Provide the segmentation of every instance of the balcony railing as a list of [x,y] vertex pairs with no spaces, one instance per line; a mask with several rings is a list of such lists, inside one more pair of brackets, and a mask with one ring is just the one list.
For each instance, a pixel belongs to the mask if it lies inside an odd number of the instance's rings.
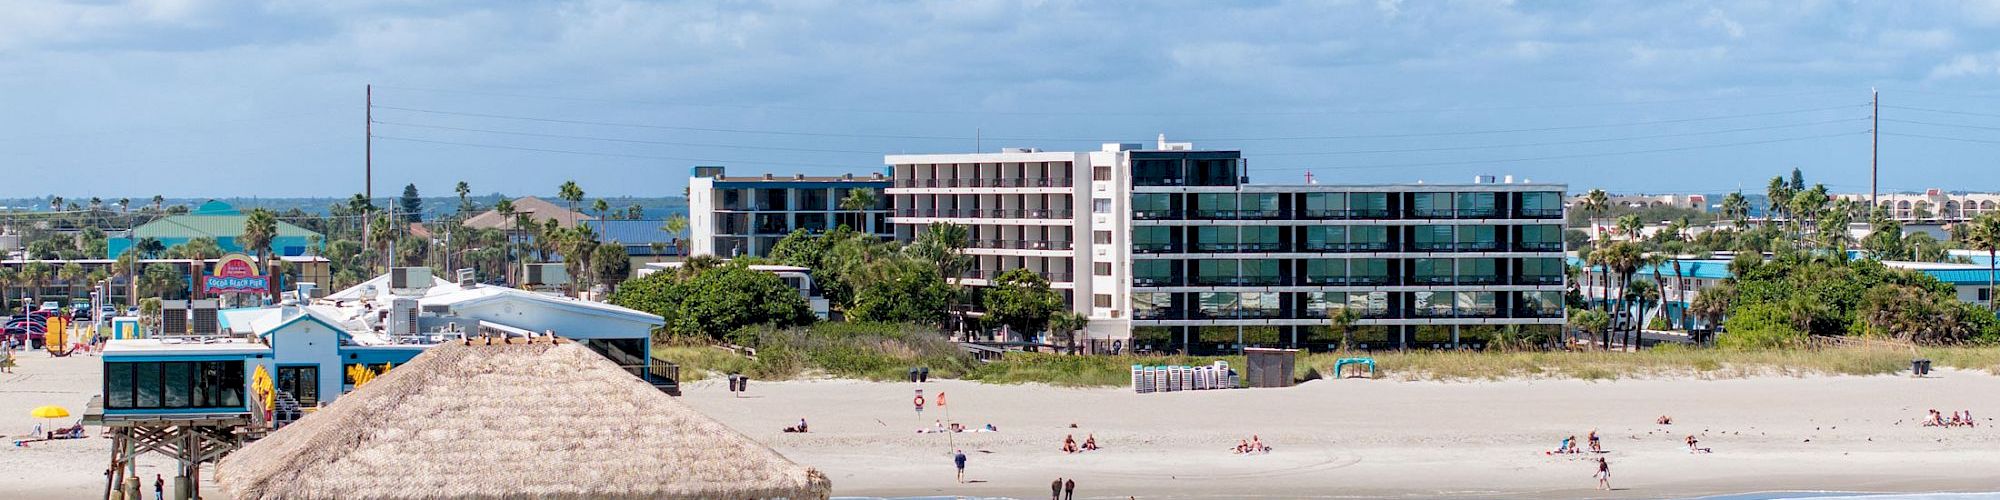
[[1193,218],[1205,220],[1261,220],[1285,218],[1287,212],[1282,210],[1198,210],[1193,211]]
[[[966,279],[995,280],[1006,271],[997,271],[973,269],[964,271],[960,273],[960,279]],[[1069,273],[1045,272],[1036,272],[1036,274],[1051,282],[1071,282],[1073,274]]]
[[1193,245],[1195,252],[1208,253],[1257,252],[1277,252],[1283,250],[1283,244],[1274,242],[1268,243],[1197,243]]
[[1209,311],[1197,310],[1193,312],[1198,319],[1251,319],[1278,318],[1283,316],[1283,311],[1279,309],[1243,309],[1239,308]]
[[1522,208],[1516,211],[1519,218],[1538,219],[1559,219],[1563,217],[1563,210],[1560,208]]
[[964,179],[956,178],[934,179],[897,179],[894,186],[904,188],[938,188],[967,187],[1070,187],[1074,185],[1074,178],[1055,178],[1037,177],[1035,178],[999,178],[995,179],[979,178]]
[[1513,245],[1517,251],[1536,252],[1559,252],[1564,250],[1564,244],[1561,242],[1517,242]]
[[1422,219],[1469,219],[1494,218],[1500,216],[1500,211],[1496,208],[1462,209],[1448,209],[1435,208],[1431,209],[1411,209],[1412,217]]
[[1287,279],[1282,276],[1215,276],[1209,277],[1195,276],[1190,283],[1197,286],[1280,286],[1287,285]]
[[1518,318],[1546,319],[1563,317],[1563,311],[1559,309],[1549,309],[1545,310],[1530,308],[1515,308],[1511,317]]
[[968,241],[968,246],[973,248],[996,249],[1045,250],[1054,250],[1065,251],[1074,248],[1071,241],[1017,240],[989,239]]
[[1392,214],[1390,210],[1384,209],[1308,209],[1299,211],[1298,217],[1302,219],[1317,220],[1341,220],[1364,219],[1390,219]]
[[1301,276],[1298,281],[1300,285],[1323,286],[1378,286],[1397,285],[1396,280],[1390,276],[1309,276]]
[[1065,209],[948,209],[900,209],[895,212],[898,217],[970,218],[1036,219],[1066,219],[1071,217],[1072,211]]
[[1175,220],[1183,218],[1183,212],[1178,210],[1134,210],[1132,218],[1135,220]]
[[1330,242],[1316,243],[1309,242],[1300,244],[1300,251],[1311,252],[1369,252],[1390,251],[1394,250],[1394,245],[1388,242],[1352,242],[1348,243]]
[[1134,243],[1132,246],[1133,252],[1144,254],[1167,253],[1178,253],[1182,251],[1181,245],[1177,243]]
[[1179,286],[1186,282],[1186,277],[1178,275],[1172,275],[1168,276],[1133,277],[1133,286],[1138,287],[1150,287]]
[[1493,251],[1501,249],[1497,242],[1414,242],[1410,244],[1412,250],[1423,252],[1462,252]]
[[1408,281],[1412,285],[1451,285],[1457,282],[1456,278],[1452,276],[1420,276],[1411,276]]
[[1501,276],[1495,275],[1461,275],[1456,277],[1457,284],[1466,285],[1494,285],[1503,283],[1505,281]]
[[1161,320],[1186,319],[1186,311],[1181,309],[1161,307],[1163,308],[1141,309],[1135,309],[1132,313],[1132,318],[1138,320]]
[[1522,285],[1559,285],[1564,283],[1564,276],[1558,275],[1525,275],[1515,277],[1515,283]]

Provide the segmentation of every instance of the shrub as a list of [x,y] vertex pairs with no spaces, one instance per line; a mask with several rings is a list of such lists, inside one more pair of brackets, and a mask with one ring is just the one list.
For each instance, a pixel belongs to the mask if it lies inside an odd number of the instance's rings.
[[1793,346],[1804,340],[1806,334],[1794,327],[1790,312],[1776,305],[1760,303],[1738,308],[1725,323],[1726,333],[1718,336],[1716,342],[1719,347],[1739,349],[1784,347]]

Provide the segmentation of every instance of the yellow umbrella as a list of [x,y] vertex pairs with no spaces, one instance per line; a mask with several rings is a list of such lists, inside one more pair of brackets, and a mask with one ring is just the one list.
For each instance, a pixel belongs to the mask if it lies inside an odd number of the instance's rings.
[[35,418],[48,419],[62,418],[70,416],[69,410],[60,406],[51,405],[47,405],[31,409],[31,416]]

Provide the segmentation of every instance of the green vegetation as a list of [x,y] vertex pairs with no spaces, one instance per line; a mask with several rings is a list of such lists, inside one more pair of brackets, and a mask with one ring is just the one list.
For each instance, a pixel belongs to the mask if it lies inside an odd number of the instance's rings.
[[683,378],[697,380],[721,374],[739,373],[762,379],[784,379],[825,376],[872,380],[902,380],[910,367],[929,367],[933,376],[943,378],[969,378],[977,363],[929,326],[885,323],[822,323],[809,328],[782,328],[767,326],[745,328],[728,335],[734,343],[754,349],[755,358],[708,346],[655,348],[655,357],[681,364]]
[[747,262],[738,261],[717,265],[705,259],[691,259],[675,273],[658,273],[625,282],[608,297],[610,303],[662,316],[667,324],[654,334],[657,340],[680,337],[724,341],[724,336],[753,325],[797,326],[811,324],[815,318],[803,297],[792,287],[773,274],[749,269]]

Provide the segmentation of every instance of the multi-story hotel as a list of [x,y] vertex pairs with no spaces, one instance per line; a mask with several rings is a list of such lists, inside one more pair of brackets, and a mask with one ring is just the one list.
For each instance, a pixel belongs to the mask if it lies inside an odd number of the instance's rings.
[[[743,256],[767,256],[778,241],[796,229],[818,232],[842,225],[864,232],[888,236],[889,199],[879,193],[891,183],[881,172],[862,177],[850,174],[835,177],[781,176],[766,174],[759,176],[727,176],[721,166],[693,167],[688,193],[689,207],[690,255],[714,255],[727,258]],[[875,205],[854,210],[842,206],[842,201],[856,189],[873,190],[877,195]]]
[[1006,269],[1023,268],[1041,273],[1091,320],[1087,335],[1094,349],[1227,352],[1244,347],[1331,348],[1342,338],[1326,324],[1329,312],[1351,307],[1361,315],[1349,338],[1362,348],[1478,346],[1507,328],[1555,330],[1565,321],[1561,227],[1565,185],[1483,181],[1471,184],[1335,185],[1249,185],[1239,151],[1195,151],[1191,144],[1162,142],[1153,150],[1134,144],[1110,144],[1094,152],[1046,152],[1022,148],[987,154],[890,155],[895,236],[906,240],[942,221],[969,228],[974,265],[959,282],[979,286]]
[[[1873,197],[1879,208],[1890,217],[1905,223],[1946,223],[1974,219],[1981,215],[2000,211],[2000,194],[1986,193],[1950,192],[1934,188],[1920,193],[1882,193]],[[1848,199],[1867,204],[1871,199],[1871,195],[1867,193],[1833,195],[1837,199]]]

